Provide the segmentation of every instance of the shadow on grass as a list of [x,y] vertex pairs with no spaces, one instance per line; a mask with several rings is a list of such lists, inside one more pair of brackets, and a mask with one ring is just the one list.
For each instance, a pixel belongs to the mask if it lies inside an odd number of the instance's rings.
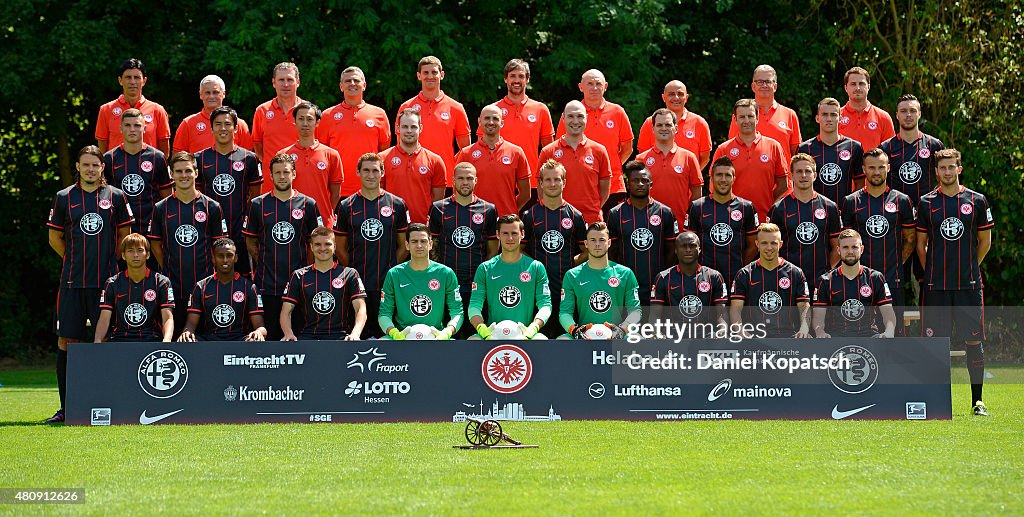
[[47,423],[43,421],[12,421],[6,422],[0,421],[0,428],[5,427],[19,427],[34,426],[57,427],[63,427],[65,423]]

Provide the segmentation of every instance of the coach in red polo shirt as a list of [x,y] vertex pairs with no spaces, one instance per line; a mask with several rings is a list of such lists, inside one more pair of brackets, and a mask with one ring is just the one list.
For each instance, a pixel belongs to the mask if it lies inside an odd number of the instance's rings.
[[344,175],[341,158],[338,152],[317,140],[315,134],[317,126],[323,114],[317,106],[304,100],[293,108],[292,112],[298,135],[297,142],[273,154],[290,154],[295,161],[296,178],[293,182],[293,189],[314,199],[320,212],[325,226],[332,227],[334,220],[334,208],[340,200],[340,190]]
[[676,113],[666,108],[662,108],[655,111],[651,117],[655,143],[653,147],[637,156],[637,160],[643,163],[651,175],[652,183],[650,197],[668,206],[679,219],[683,220],[688,212],[691,201],[701,197],[703,181],[697,158],[692,152],[678,145],[676,136],[678,130]]
[[495,105],[488,105],[481,110],[478,122],[483,134],[476,143],[461,150],[456,157],[456,163],[467,162],[473,164],[477,172],[478,182],[474,191],[476,196],[495,205],[499,216],[518,213],[530,198],[529,178],[532,172],[523,149],[517,145],[502,139],[502,111]]
[[894,125],[890,115],[885,111],[871,104],[867,99],[870,88],[870,75],[866,70],[860,67],[853,67],[847,71],[844,77],[844,88],[848,95],[849,101],[841,110],[839,122],[839,133],[860,142],[864,152],[878,147],[883,142],[895,136]]
[[[701,171],[710,160],[712,147],[709,125],[704,118],[686,109],[686,103],[689,97],[685,84],[677,80],[673,80],[666,84],[662,96],[666,108],[675,113],[677,129],[675,139],[676,144],[697,156]],[[655,144],[656,138],[652,118],[648,117],[642,125],[638,133],[637,150],[642,153],[652,148]]]
[[[289,62],[281,62],[274,67],[272,83],[276,93],[276,97],[258,106],[254,115],[251,137],[254,151],[263,164],[268,164],[277,152],[295,142],[298,136],[292,111],[303,100],[296,94],[300,85],[299,70],[296,64]],[[264,193],[272,191],[273,185],[270,174],[264,174],[264,182],[262,190]]]
[[[226,94],[226,87],[223,79],[216,75],[207,75],[201,81],[199,87],[199,96],[204,105],[202,110],[185,118],[176,130],[173,143],[173,152],[184,151],[196,154],[203,150],[214,146],[215,142],[210,117],[213,111],[223,105]],[[238,118],[234,138],[234,144],[252,151],[252,143],[249,127],[243,119]]]
[[738,196],[751,201],[756,209],[759,220],[763,220],[774,202],[787,192],[788,165],[783,148],[778,142],[762,134],[757,130],[758,120],[758,107],[753,99],[741,99],[734,104],[733,117],[738,126],[738,136],[725,142],[718,147],[714,156],[714,160],[724,156],[732,160],[735,170],[735,182],[733,192]]
[[170,131],[168,114],[162,106],[145,98],[142,91],[148,80],[144,63],[137,58],[130,58],[122,63],[118,71],[118,80],[123,92],[118,98],[101,106],[99,111],[95,135],[99,149],[103,153],[120,145],[124,141],[120,131],[121,115],[124,111],[134,108],[142,112],[145,121],[144,142],[160,150],[166,156],[170,156]]
[[602,206],[608,201],[611,175],[611,161],[605,147],[584,134],[587,127],[588,117],[587,108],[579,101],[571,101],[566,105],[561,118],[565,128],[565,134],[543,148],[538,159],[542,164],[551,158],[566,168],[564,200],[580,211],[588,225],[603,220]]
[[341,71],[340,88],[344,96],[344,101],[324,111],[322,120],[317,129],[317,139],[340,153],[346,174],[341,189],[341,199],[346,198],[361,189],[361,181],[358,175],[351,172],[357,170],[358,161],[363,154],[381,152],[390,146],[391,137],[389,120],[384,109],[366,103],[363,98],[366,87],[365,73],[360,68],[352,66]]
[[[775,94],[778,88],[777,74],[774,68],[769,65],[763,64],[755,68],[752,79],[751,88],[754,94],[757,108],[757,123],[756,130],[761,134],[775,140],[781,145],[784,152],[784,160],[787,164],[791,156],[796,153],[799,145],[802,141],[798,118],[795,111],[778,103],[775,99]],[[738,134],[737,121],[734,117],[731,123],[729,137],[734,139]],[[741,183],[737,176],[737,186]]]
[[433,202],[444,198],[446,171],[444,161],[436,154],[420,144],[421,126],[422,115],[420,111],[409,109],[399,113],[397,120],[399,127],[399,141],[397,145],[386,150],[380,154],[384,164],[384,185],[388,191],[404,200],[408,209],[410,223],[427,223],[429,211]]

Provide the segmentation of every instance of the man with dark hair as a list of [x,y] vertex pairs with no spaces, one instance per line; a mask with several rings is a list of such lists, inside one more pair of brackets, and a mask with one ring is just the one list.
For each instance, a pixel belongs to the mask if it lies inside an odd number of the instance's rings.
[[298,135],[298,141],[281,150],[280,153],[287,154],[294,158],[296,175],[293,188],[298,191],[313,198],[316,202],[325,225],[333,227],[334,209],[340,200],[340,190],[344,175],[340,153],[317,140],[315,134],[322,115],[320,108],[306,100],[296,105],[292,111]]
[[[298,134],[293,113],[294,108],[303,101],[296,93],[301,83],[297,64],[289,62],[282,62],[275,65],[272,74],[272,83],[276,94],[274,98],[258,106],[253,117],[252,136],[253,150],[267,170],[270,162],[280,151],[297,140]],[[273,190],[273,182],[268,174],[265,174],[262,191],[266,193]]]
[[[735,173],[735,190],[737,195],[752,202],[760,218],[764,219],[773,203],[780,198],[788,191],[789,161],[790,153],[778,142],[769,137],[763,136],[759,131],[758,112],[759,106],[753,99],[740,99],[735,104],[733,110],[734,119],[738,126],[738,134],[718,147],[714,155],[714,161],[726,156],[731,160]],[[794,150],[799,145],[798,141],[793,144]]]
[[140,59],[131,58],[123,61],[118,70],[118,82],[122,89],[122,94],[116,99],[100,106],[95,135],[100,152],[103,153],[120,145],[123,140],[120,130],[121,114],[130,109],[139,110],[144,121],[146,144],[155,147],[165,156],[170,154],[170,131],[168,114],[162,106],[145,98],[142,91],[148,80],[144,63]]
[[721,273],[727,284],[731,284],[739,270],[757,256],[756,234],[759,222],[758,215],[751,202],[734,194],[735,170],[729,157],[720,157],[715,160],[710,168],[711,194],[693,201],[684,221],[684,227],[698,234],[701,240],[701,247],[704,251],[703,264]]
[[175,305],[174,291],[167,277],[146,267],[151,245],[143,235],[133,233],[126,236],[120,243],[120,255],[127,265],[127,269],[108,279],[99,299],[100,313],[93,342],[98,343],[108,341],[140,342],[172,341],[175,326],[173,312]]
[[679,231],[679,226],[675,216],[668,206],[650,197],[653,183],[651,172],[640,161],[632,160],[623,165],[623,173],[629,197],[610,211],[608,218],[608,227],[612,241],[611,258],[633,271],[638,283],[640,306],[649,306],[654,278],[672,263],[673,251],[670,245]]
[[[197,167],[199,174],[197,185],[201,191],[219,203],[228,226],[228,234],[234,243],[243,243],[242,227],[248,204],[252,198],[258,196],[263,182],[262,174],[258,159],[254,153],[236,144],[238,115],[231,107],[221,106],[212,111],[207,120],[211,125],[215,141],[213,146],[196,153]],[[237,263],[235,269],[244,276],[250,276],[252,271],[250,259],[246,247],[236,249]]]
[[90,339],[89,328],[98,321],[100,311],[98,301],[106,280],[117,272],[116,251],[119,243],[129,232],[134,218],[127,197],[118,189],[107,185],[103,173],[104,166],[99,148],[91,145],[80,149],[75,167],[77,171],[75,183],[57,193],[47,221],[49,246],[62,258],[62,263],[54,325],[58,347],[56,371],[61,407],[48,422],[63,422],[66,394],[67,344]]
[[294,160],[288,154],[278,154],[269,163],[270,176],[274,185],[274,191],[252,199],[243,227],[248,252],[254,261],[255,282],[264,302],[265,320],[268,330],[268,340],[279,340],[282,336],[280,325],[281,298],[293,271],[308,264],[307,237],[313,229],[324,224],[316,203],[311,197],[295,191],[292,187],[295,176]]
[[662,107],[649,118],[653,120],[653,146],[636,157],[651,173],[652,184],[651,197],[666,204],[677,217],[686,217],[691,201],[701,197],[703,179],[696,155],[677,144],[677,121],[675,112]]
[[[776,70],[769,65],[763,64],[756,67],[753,73],[751,89],[754,94],[756,130],[760,134],[778,142],[783,150],[783,160],[787,164],[791,155],[797,153],[797,148],[802,140],[799,124],[799,120],[795,111],[778,103],[775,98],[775,94],[778,88],[778,79]],[[729,138],[733,139],[743,133],[735,108],[729,132]]]
[[[700,264],[700,237],[692,231],[685,230],[676,236],[674,249],[678,263],[658,273],[651,291],[652,317],[669,318],[674,321],[682,321],[701,323],[725,324],[727,319],[725,307],[728,303],[727,285],[720,272]],[[704,307],[719,307],[713,311],[704,311]],[[679,318],[670,308],[677,307]]]
[[[822,338],[837,337],[876,337],[893,338],[897,319],[892,306],[891,292],[883,274],[860,263],[863,247],[859,233],[849,227],[839,234],[839,241],[841,262],[839,266],[818,278],[813,298],[813,329],[816,337]],[[880,314],[885,330],[880,329],[877,321]]]
[[221,238],[214,242],[212,251],[215,273],[199,281],[193,289],[189,298],[188,314],[184,329],[177,340],[181,342],[210,341],[265,341],[267,333],[263,319],[263,303],[252,281],[236,272],[235,267],[238,257],[236,244],[230,238]]
[[849,98],[848,103],[843,107],[839,121],[839,132],[859,142],[864,150],[873,149],[895,134],[892,120],[889,114],[868,101],[868,94],[870,90],[870,74],[864,69],[860,67],[852,67],[844,75],[844,88]]
[[168,174],[168,168],[164,153],[142,141],[146,126],[142,112],[136,109],[128,109],[121,113],[121,131],[123,142],[103,154],[104,173],[108,183],[121,189],[128,197],[135,219],[131,227],[132,233],[146,233],[152,216],[153,206],[158,201],[170,195],[173,184]]
[[354,267],[362,280],[366,293],[367,321],[363,334],[365,338],[377,338],[383,335],[378,325],[381,285],[384,274],[398,263],[404,262],[408,256],[405,233],[409,223],[405,201],[380,187],[384,169],[382,158],[374,153],[366,153],[358,160],[356,173],[362,184],[361,190],[342,200],[336,208],[336,223],[333,229],[336,237],[336,253],[340,264]]
[[[155,205],[148,235],[152,242],[152,254],[163,270],[167,272],[174,290],[179,293],[190,293],[198,280],[213,273],[210,253],[212,242],[227,235],[227,227],[220,204],[196,189],[197,168],[194,156],[186,152],[177,152],[170,158],[174,188],[173,194]],[[180,297],[175,306],[176,335],[181,332],[187,319],[188,297]]]
[[516,214],[530,200],[530,186],[529,179],[532,174],[524,150],[517,145],[502,138],[503,119],[501,110],[496,105],[489,105],[482,108],[478,121],[482,134],[476,143],[460,150],[455,159],[456,163],[469,162],[476,169],[479,181],[476,192],[479,197],[495,205],[498,215]]
[[[422,132],[419,136],[419,142],[427,149],[438,155],[444,163],[446,173],[445,184],[449,187],[453,186],[451,172],[455,166],[453,140],[457,149],[463,149],[471,144],[471,131],[467,113],[462,104],[448,96],[441,90],[441,81],[446,77],[440,59],[434,56],[425,56],[418,62],[416,76],[421,84],[421,90],[418,95],[404,102],[398,109],[399,118],[405,110],[410,109],[420,114],[419,122]],[[401,137],[398,117],[396,117],[396,132]]]
[[565,199],[582,213],[588,224],[604,220],[602,208],[609,198],[609,193],[613,160],[602,144],[586,136],[584,132],[588,125],[588,110],[581,101],[571,101],[565,105],[560,124],[565,126],[565,133],[550,144],[544,147],[540,154],[539,160],[542,164],[553,158],[566,169],[566,185],[572,185],[571,189],[565,191]]
[[400,112],[396,123],[398,127],[398,144],[380,153],[384,164],[384,184],[388,190],[404,200],[409,211],[410,222],[426,223],[432,203],[444,197],[446,177],[446,167],[442,157],[419,143],[422,129],[422,116],[419,111],[408,109]]
[[[436,340],[450,340],[463,324],[463,303],[456,274],[451,268],[430,259],[432,240],[427,225],[420,223],[411,223],[406,230],[406,244],[411,260],[396,265],[386,273],[382,287],[382,298],[378,322],[389,340],[405,340],[409,327],[418,324],[431,326]],[[444,320],[445,308],[446,306],[449,320]]]
[[[760,258],[741,269],[733,282],[730,297],[730,323],[737,324],[750,323],[762,328],[768,337],[787,337],[810,338],[808,314],[810,306],[810,294],[803,270],[778,256],[783,243],[781,230],[775,223],[761,223],[757,230],[757,245]],[[744,306],[748,300],[752,303],[744,318]]]
[[[195,154],[214,145],[215,141],[214,129],[211,120],[213,112],[224,105],[224,100],[226,96],[226,87],[223,79],[216,75],[210,75],[204,76],[199,85],[199,97],[203,104],[203,109],[183,119],[175,132],[173,143],[173,151],[187,151]],[[252,146],[251,134],[245,120],[238,119],[236,114],[234,125],[234,143],[243,148],[251,150]]]
[[837,204],[841,204],[843,199],[852,192],[862,187],[864,182],[862,164],[864,150],[856,140],[838,134],[838,124],[840,109],[839,101],[830,97],[818,102],[816,118],[820,129],[819,135],[800,144],[797,152],[813,156],[817,170],[817,176],[814,185],[814,190]]
[[792,175],[794,184],[792,192],[776,202],[769,214],[769,221],[779,226],[785,243],[780,253],[781,257],[793,263],[811,278],[816,278],[832,269],[838,261],[838,235],[842,228],[840,215],[837,205],[829,199],[815,192],[813,188],[817,173],[816,163],[811,156],[801,153],[793,156],[791,164]]
[[[335,262],[335,240],[333,234],[328,228],[321,226],[314,229],[308,237],[314,258],[314,264],[295,270],[284,291],[280,322],[283,333],[282,341],[311,340],[338,340],[359,341],[366,322],[365,290],[358,274],[355,270]],[[292,319],[293,309],[299,305],[305,315],[305,325],[299,333],[293,332]]]
[[984,318],[983,285],[980,266],[991,248],[994,219],[986,197],[961,185],[960,176],[962,169],[960,152],[951,148],[938,151],[935,156],[938,188],[922,197],[918,208],[916,253],[924,267],[922,282],[922,328],[925,336],[949,336],[954,343],[964,341],[972,394],[973,414],[981,416],[989,416],[981,397],[984,378],[984,350],[981,341],[985,339]]
[[[674,120],[677,130],[673,136],[675,143],[680,147],[694,154],[698,161],[698,175],[710,161],[712,145],[709,126],[704,118],[686,108],[686,103],[689,97],[685,84],[677,80],[673,80],[665,85],[662,96],[666,109],[670,111],[675,115]],[[657,137],[657,129],[655,125],[655,116],[660,110],[644,121],[638,133],[637,150],[642,154],[656,145]]]
[[897,103],[897,118],[899,125],[899,133],[878,145],[888,156],[891,174],[889,181],[890,187],[907,195],[915,207],[922,196],[935,189],[935,154],[945,148],[941,140],[920,131],[921,103],[914,95],[907,94],[900,97]]

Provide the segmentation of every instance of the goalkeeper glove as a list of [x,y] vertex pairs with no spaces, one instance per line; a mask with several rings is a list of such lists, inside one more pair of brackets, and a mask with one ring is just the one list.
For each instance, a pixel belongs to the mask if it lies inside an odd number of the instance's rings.
[[582,324],[584,325],[576,324],[571,326],[569,330],[570,335],[575,339],[581,340],[585,340],[590,339],[586,336],[586,332],[593,326],[593,324]]
[[539,329],[535,322],[530,325],[526,326],[521,323],[519,325],[524,337],[527,339],[532,339],[539,331]]
[[404,333],[396,328],[392,328],[392,329],[388,331],[388,336],[397,341],[407,339]]
[[440,331],[435,331],[435,336],[437,340],[451,340],[453,332],[448,328],[450,327],[446,327]]
[[612,339],[621,339],[625,334],[622,328],[614,324],[609,322],[605,322],[604,324],[612,333]]
[[486,323],[481,323],[476,326],[476,330],[478,334],[482,339],[487,340],[492,335],[492,331]]

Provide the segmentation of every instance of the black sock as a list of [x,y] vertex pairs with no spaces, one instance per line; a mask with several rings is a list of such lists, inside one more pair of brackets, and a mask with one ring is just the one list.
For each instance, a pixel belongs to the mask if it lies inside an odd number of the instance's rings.
[[58,350],[57,357],[56,373],[61,407],[62,410],[65,406],[67,381],[67,351],[63,350]]
[[975,401],[982,400],[982,391],[984,379],[984,354],[983,345],[979,343],[978,345],[966,345],[966,362],[971,384],[972,398],[972,406]]

